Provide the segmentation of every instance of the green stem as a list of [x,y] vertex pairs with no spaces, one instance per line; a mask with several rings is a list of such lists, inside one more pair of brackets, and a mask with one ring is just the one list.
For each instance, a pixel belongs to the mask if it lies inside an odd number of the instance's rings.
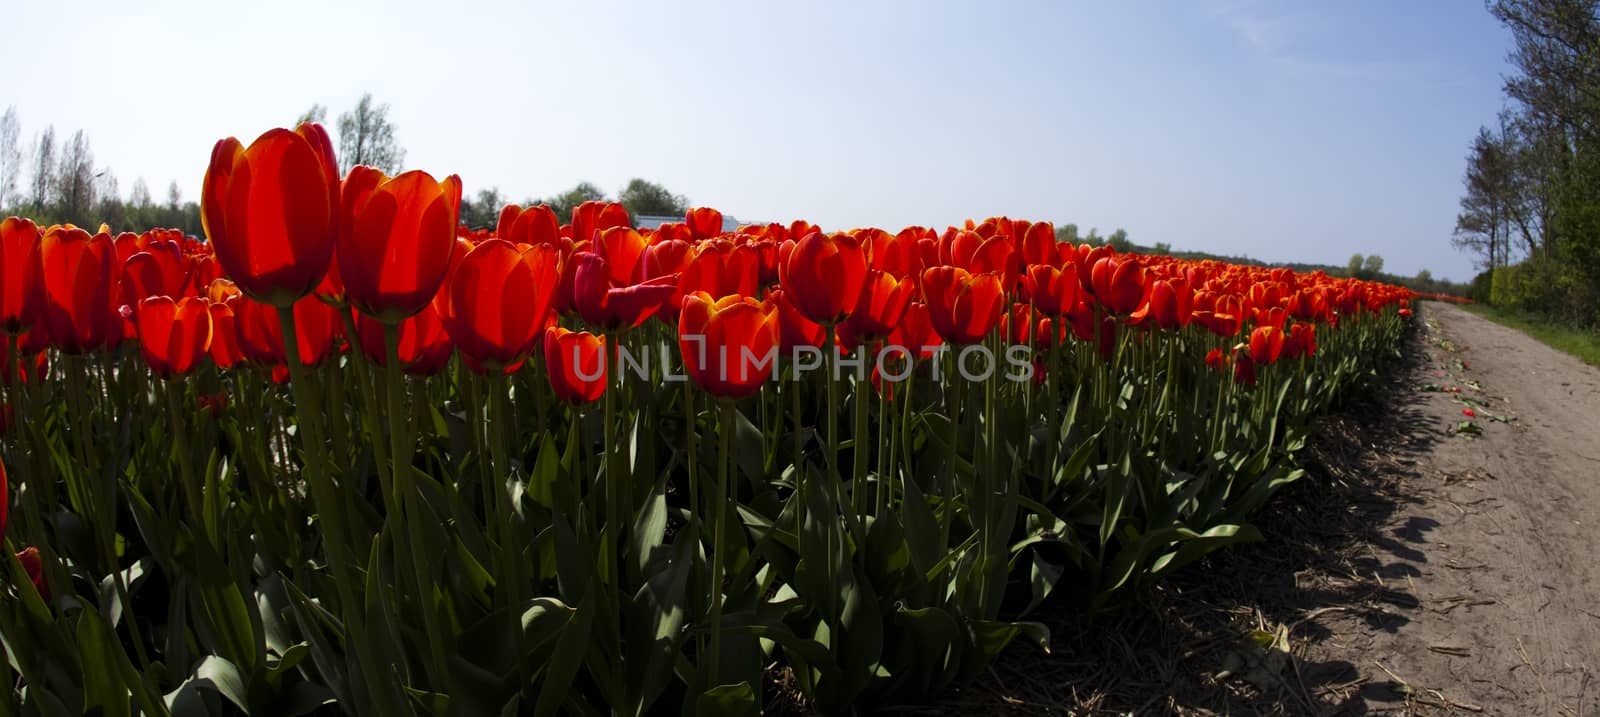
[[731,498],[729,494],[729,467],[733,460],[733,436],[736,431],[736,406],[732,400],[722,399],[719,423],[720,449],[717,483],[712,510],[714,529],[710,584],[709,588],[712,601],[710,613],[710,642],[709,675],[712,684],[720,684],[721,630],[723,603],[723,576],[726,559],[726,507]]
[[366,634],[364,602],[357,599],[352,580],[354,562],[348,542],[351,538],[339,492],[327,470],[319,421],[320,414],[319,397],[309,384],[306,369],[301,360],[292,306],[278,307],[291,385],[295,399],[295,412],[306,461],[302,473],[319,509],[319,516],[328,526],[323,536],[340,602],[339,610],[351,635],[346,644],[353,643],[375,711],[382,714],[405,714],[410,712],[397,684],[384,680],[385,676],[394,674],[395,661],[379,661]]

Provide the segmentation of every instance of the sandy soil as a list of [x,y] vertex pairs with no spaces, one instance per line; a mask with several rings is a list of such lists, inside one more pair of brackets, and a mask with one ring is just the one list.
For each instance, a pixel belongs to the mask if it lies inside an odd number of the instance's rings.
[[1517,332],[1448,305],[1430,302],[1419,308],[1417,329],[1401,363],[1322,423],[1302,459],[1310,475],[1280,492],[1257,519],[1266,541],[1225,550],[1100,614],[1089,616],[1062,608],[1045,617],[1054,633],[1051,655],[1021,644],[1010,647],[986,677],[929,705],[896,709],[908,714],[1397,714],[1600,715],[1600,466],[1600,371]]
[[1600,371],[1517,332],[1448,305],[1426,304],[1421,347],[1426,361],[1411,372],[1410,394],[1397,397],[1410,405],[1418,424],[1411,476],[1400,492],[1408,499],[1380,528],[1370,562],[1355,568],[1372,572],[1397,594],[1388,609],[1360,614],[1337,610],[1322,625],[1332,636],[1306,654],[1310,667],[1350,664],[1368,681],[1342,705],[1360,710],[1411,706],[1418,711],[1452,711],[1526,715],[1600,715],[1600,422]]

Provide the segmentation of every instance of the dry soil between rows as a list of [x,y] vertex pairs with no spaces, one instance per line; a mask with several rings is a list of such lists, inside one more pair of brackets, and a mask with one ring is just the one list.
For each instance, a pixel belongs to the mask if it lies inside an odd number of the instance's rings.
[[1405,499],[1377,532],[1373,570],[1393,590],[1410,598],[1393,600],[1386,614],[1340,612],[1322,623],[1331,636],[1305,654],[1309,662],[1352,664],[1367,681],[1340,706],[1359,711],[1394,708],[1425,713],[1451,711],[1514,715],[1600,715],[1600,429],[1600,371],[1523,334],[1449,305],[1428,303],[1418,315],[1426,323],[1416,346],[1425,358],[1396,389],[1410,394],[1393,397],[1414,408],[1414,463],[1398,490]]
[[[1420,306],[1402,359],[1319,424],[1302,459],[1309,475],[1280,492],[1257,519],[1266,540],[1224,550],[1142,593],[1131,594],[1108,611],[1089,616],[1068,605],[1043,616],[1053,630],[1052,651],[1014,643],[984,678],[924,705],[898,708],[910,714],[1387,714],[1600,715],[1600,371],[1522,334],[1450,305],[1428,302]],[[1251,632],[1283,636],[1274,649],[1264,650],[1245,639]]]

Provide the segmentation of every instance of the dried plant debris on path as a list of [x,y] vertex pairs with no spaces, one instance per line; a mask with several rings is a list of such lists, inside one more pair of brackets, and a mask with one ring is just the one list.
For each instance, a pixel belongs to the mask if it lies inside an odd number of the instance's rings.
[[1007,652],[984,678],[930,705],[901,708],[902,714],[1405,714],[1600,715],[1600,533],[1600,370],[1459,308],[1429,302],[1403,364],[1325,421],[1304,455],[1310,474],[1281,492],[1257,519],[1266,541],[1221,551],[1160,585],[1098,615],[1054,614],[1052,655],[1020,643]]

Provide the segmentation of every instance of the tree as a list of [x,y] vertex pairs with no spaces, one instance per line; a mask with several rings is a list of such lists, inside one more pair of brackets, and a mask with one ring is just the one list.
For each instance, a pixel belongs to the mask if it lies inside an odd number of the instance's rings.
[[1432,284],[1434,280],[1430,270],[1423,268],[1417,273],[1416,278],[1417,283],[1422,284]]
[[148,186],[143,177],[137,178],[131,189],[128,202],[130,206],[142,210],[147,209],[153,205],[153,200]]
[[65,220],[73,223],[90,224],[89,217],[95,204],[96,176],[92,151],[86,135],[81,129],[74,133],[71,139],[63,147],[55,181],[56,195],[55,211]]
[[663,186],[640,178],[634,178],[619,192],[618,201],[625,206],[632,218],[643,215],[656,216],[683,216],[688,208],[688,200],[681,195],[674,195]]
[[321,124],[326,124],[327,108],[321,104],[313,104],[306,112],[302,113],[296,121],[295,126],[309,122]]
[[167,209],[172,212],[177,212],[181,210],[182,196],[181,190],[175,180],[169,184]]
[[18,190],[18,180],[22,164],[22,156],[20,144],[20,122],[15,107],[8,107],[0,121],[0,208],[14,206],[15,195]]
[[1369,275],[1374,276],[1382,272],[1384,262],[1382,257],[1375,254],[1365,256],[1364,268],[1364,272]]
[[1056,227],[1055,233],[1057,242],[1065,242],[1073,244],[1080,244],[1080,238],[1078,234],[1078,226],[1074,223],[1067,223]]
[[609,198],[600,188],[592,183],[586,181],[580,183],[573,188],[560,194],[553,198],[532,203],[546,203],[554,210],[558,219],[563,222],[570,221],[573,210],[586,201],[605,201]]
[[1116,252],[1121,253],[1130,252],[1134,250],[1134,245],[1128,238],[1127,232],[1123,228],[1118,228],[1107,238],[1107,242]]
[[391,175],[398,173],[404,162],[405,152],[399,145],[395,135],[395,126],[388,119],[389,106],[385,104],[375,104],[370,93],[365,93],[352,111],[341,114],[338,119],[340,171],[343,175],[356,165],[369,165]]
[[500,211],[507,203],[498,188],[480,189],[475,200],[468,198],[463,200],[459,218],[461,225],[474,229],[493,229],[498,222]]
[[1157,255],[1171,255],[1172,251],[1172,247],[1170,243],[1162,242],[1157,242],[1153,248],[1153,253]]
[[1353,277],[1358,275],[1362,272],[1364,264],[1364,258],[1362,254],[1357,253],[1352,255],[1347,265],[1347,275]]
[[52,183],[56,172],[55,136],[53,126],[48,126],[36,139],[30,164],[32,174],[29,187],[29,199],[31,207],[36,211],[42,211],[51,203]]

